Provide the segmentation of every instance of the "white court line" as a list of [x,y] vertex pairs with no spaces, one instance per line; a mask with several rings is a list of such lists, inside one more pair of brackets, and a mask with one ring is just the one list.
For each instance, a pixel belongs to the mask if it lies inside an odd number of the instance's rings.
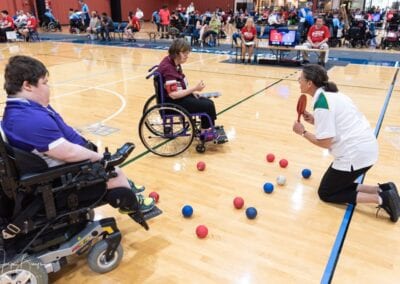
[[[115,112],[109,116],[99,122],[95,122],[94,124],[99,124],[101,125],[117,116],[118,115],[125,109],[126,105],[126,101],[124,97],[122,95],[115,91],[108,89],[100,87],[93,87],[90,89],[94,89],[106,92],[106,93],[110,93],[115,96],[118,97],[121,102],[121,105],[119,109]],[[82,87],[81,85],[75,84],[69,84],[67,85],[78,87]]]
[[[58,98],[78,93],[87,91],[92,89],[96,89],[102,91],[110,93],[118,97],[122,104],[118,110],[109,116],[99,122],[97,122],[101,125],[117,116],[125,109],[126,105],[126,101],[124,97],[120,94],[115,91],[104,88],[103,87],[125,81],[141,77],[143,77],[143,75],[139,75],[135,76],[116,81],[105,83],[97,86],[91,87],[87,87],[83,89],[67,93],[52,97],[53,98]],[[196,63],[203,62],[212,58],[220,56],[221,55],[216,55],[205,59],[201,59],[196,61],[191,62],[185,65],[191,65]],[[81,85],[65,83],[57,84],[59,85],[67,85],[81,87]],[[95,125],[97,123],[95,122],[94,122]]]

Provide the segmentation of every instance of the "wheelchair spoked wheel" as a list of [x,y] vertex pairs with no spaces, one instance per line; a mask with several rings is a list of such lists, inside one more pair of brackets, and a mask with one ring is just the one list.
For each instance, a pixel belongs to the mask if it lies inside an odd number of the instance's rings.
[[56,26],[54,22],[50,22],[48,25],[48,30],[52,32],[56,32],[57,28],[56,30]]
[[151,96],[146,102],[143,108],[142,114],[144,115],[148,109],[149,109],[153,106],[157,104],[157,97],[155,94]]
[[147,110],[141,119],[139,126],[139,133],[141,141],[148,150],[157,155],[168,157],[177,155],[185,151],[191,144],[195,135],[195,129],[193,121],[191,117],[185,109],[177,105],[171,104],[158,104]]
[[46,23],[43,23],[41,26],[41,27],[43,31],[44,32],[48,32],[49,31],[48,26]]
[[8,263],[2,265],[0,276],[0,283],[20,283],[43,284],[48,284],[48,274],[40,260],[34,257],[27,257],[21,257],[15,261]]
[[91,249],[88,255],[88,265],[93,272],[100,273],[106,273],[116,268],[119,264],[122,259],[123,255],[123,247],[119,244],[114,254],[113,258],[107,261],[105,253],[108,247],[108,242],[104,239],[95,244]]

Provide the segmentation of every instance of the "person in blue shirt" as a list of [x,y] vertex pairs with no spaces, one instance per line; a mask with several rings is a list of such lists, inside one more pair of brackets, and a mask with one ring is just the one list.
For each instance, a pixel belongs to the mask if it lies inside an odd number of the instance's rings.
[[48,19],[50,22],[56,22],[56,20],[53,14],[52,13],[51,9],[46,9],[45,13],[44,14]]
[[83,1],[85,0],[79,0],[79,4],[81,5],[81,10],[83,14],[83,18],[85,26],[86,27],[88,27],[90,22],[89,8],[87,4]]
[[157,32],[160,32],[161,26],[160,20],[160,16],[158,10],[157,10],[152,13],[152,23],[154,23],[157,27]]
[[[49,104],[50,96],[50,89],[48,83],[48,71],[42,62],[31,57],[19,55],[10,58],[6,66],[4,74],[4,88],[8,96],[1,126],[9,144],[22,150],[36,154],[44,159],[50,168],[61,164],[89,160],[93,162],[103,159],[102,155],[86,147],[89,142],[65,122],[62,118]],[[125,213],[133,213],[139,203],[141,212],[150,211],[154,206],[154,200],[140,195],[135,195],[139,190],[130,182],[120,168],[116,168],[117,177],[111,179],[107,182],[108,192],[104,198],[109,204]]]

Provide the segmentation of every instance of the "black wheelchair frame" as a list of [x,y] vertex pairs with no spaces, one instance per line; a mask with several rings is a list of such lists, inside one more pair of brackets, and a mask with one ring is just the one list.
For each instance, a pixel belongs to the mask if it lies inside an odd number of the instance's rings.
[[[207,136],[217,132],[223,135],[226,135],[222,126],[217,127],[212,124],[212,120],[207,113],[188,113],[188,111],[179,105],[165,102],[164,83],[161,75],[157,70],[158,64],[149,69],[150,74],[146,75],[146,79],[153,78],[155,93],[146,102],[143,109],[143,115],[139,123],[139,135],[142,142],[149,151],[155,154],[166,157],[176,156],[188,149],[194,140],[198,141],[196,151],[200,153],[204,153],[206,149],[205,144],[207,142]],[[201,117],[206,117],[212,126],[210,130],[202,133],[201,130]],[[220,141],[213,139],[214,144],[220,144],[228,141]]]
[[[46,162],[38,156],[13,147],[6,143],[0,135],[0,263],[1,267],[0,282],[27,276],[32,283],[48,283],[48,273],[60,270],[67,262],[67,256],[75,254],[80,255],[88,252],[88,265],[94,272],[103,273],[111,271],[119,265],[123,255],[123,250],[120,243],[121,235],[114,218],[106,218],[94,221],[94,208],[101,205],[105,204],[104,197],[107,191],[106,184],[108,179],[116,176],[115,166],[122,163],[135,147],[132,143],[127,143],[113,155],[106,151],[103,160],[99,162],[84,161],[48,168]],[[147,224],[139,210],[134,219],[148,230]]]

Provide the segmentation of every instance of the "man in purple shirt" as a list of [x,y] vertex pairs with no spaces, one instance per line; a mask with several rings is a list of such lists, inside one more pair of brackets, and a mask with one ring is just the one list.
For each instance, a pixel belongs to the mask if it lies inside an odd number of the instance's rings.
[[[9,144],[14,147],[39,155],[45,160],[50,167],[66,163],[88,160],[94,162],[102,159],[102,155],[85,147],[88,141],[80,135],[72,128],[66,124],[59,114],[49,105],[50,90],[48,84],[48,71],[42,62],[27,56],[15,56],[10,58],[5,70],[5,80],[4,87],[8,96],[1,125]],[[105,199],[113,206],[127,213],[133,212],[137,203],[135,200],[136,196],[127,178],[120,169],[116,167],[117,177],[111,179],[107,182],[108,192]],[[150,198],[145,198],[141,195],[137,195],[137,199],[140,205],[140,211],[145,212],[150,211],[154,206],[154,200]]]

